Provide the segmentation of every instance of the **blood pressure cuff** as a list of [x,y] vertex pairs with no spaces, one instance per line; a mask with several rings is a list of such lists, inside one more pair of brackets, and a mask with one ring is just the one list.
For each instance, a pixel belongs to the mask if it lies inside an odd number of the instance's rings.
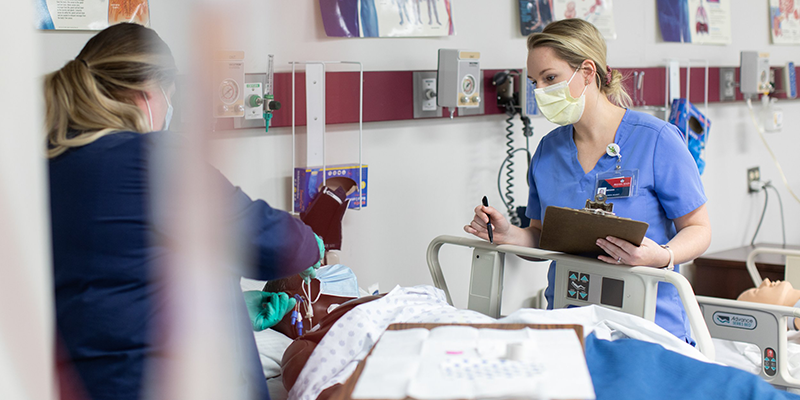
[[[321,320],[319,324],[319,329],[313,332],[309,332],[294,340],[284,352],[281,363],[281,368],[283,384],[287,391],[291,390],[305,365],[315,348],[326,334],[343,315],[357,306],[377,299],[383,297],[383,295],[368,296],[353,300],[339,306]],[[318,399],[325,399],[331,397],[342,386],[338,384],[322,392]]]
[[318,236],[322,238],[325,244],[325,250],[340,250],[342,242],[342,222],[343,216],[349,205],[349,200],[346,199],[347,194],[345,190],[341,187],[334,189],[326,187],[322,187],[309,205],[308,209],[300,215],[301,220],[313,230]]

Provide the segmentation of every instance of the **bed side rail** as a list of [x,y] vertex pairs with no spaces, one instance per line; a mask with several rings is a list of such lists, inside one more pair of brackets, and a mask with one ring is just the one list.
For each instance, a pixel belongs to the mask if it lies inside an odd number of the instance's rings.
[[792,307],[779,306],[703,296],[696,296],[710,334],[714,338],[751,343],[759,346],[761,358],[760,376],[773,385],[800,388],[800,381],[790,375],[787,360],[787,318],[800,317],[800,309]]
[[453,304],[439,261],[439,249],[446,244],[473,248],[473,252],[468,305],[468,309],[475,310],[496,318],[500,316],[500,304],[502,297],[502,283],[505,253],[534,258],[557,261],[554,302],[555,308],[595,304],[636,315],[654,322],[658,282],[668,282],[676,287],[689,319],[693,335],[701,352],[713,361],[715,356],[713,344],[691,286],[685,277],[672,271],[648,267],[636,267],[612,265],[589,258],[575,256],[559,252],[509,245],[494,245],[485,241],[454,236],[443,235],[434,239],[428,247],[427,258],[434,285],[444,291],[449,303]]
[[749,253],[746,262],[747,269],[756,287],[760,285],[762,281],[760,274],[757,269],[755,261],[756,256],[760,254],[773,254],[784,255],[786,258],[785,280],[800,288],[800,251],[777,248],[769,248],[757,247]]

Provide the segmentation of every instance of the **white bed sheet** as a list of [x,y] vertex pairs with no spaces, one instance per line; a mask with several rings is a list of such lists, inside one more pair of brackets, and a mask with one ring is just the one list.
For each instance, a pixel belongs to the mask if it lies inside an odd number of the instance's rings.
[[[760,372],[762,355],[759,349],[755,344],[718,339],[713,339],[716,350],[716,361],[725,365],[731,366],[758,375]],[[796,331],[791,331],[787,333],[787,363],[790,375],[800,378],[800,332]]]

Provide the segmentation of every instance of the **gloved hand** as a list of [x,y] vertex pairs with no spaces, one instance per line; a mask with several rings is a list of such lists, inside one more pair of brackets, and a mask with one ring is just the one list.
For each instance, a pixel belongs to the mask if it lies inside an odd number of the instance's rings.
[[296,302],[295,298],[291,298],[284,292],[274,293],[259,291],[247,291],[243,293],[245,301],[254,331],[260,331],[274,326],[295,306]]
[[312,279],[316,278],[316,271],[321,265],[323,261],[325,252],[325,246],[324,242],[320,237],[315,234],[315,238],[319,249],[320,255],[319,261],[318,261],[312,266],[305,270],[300,272],[300,276],[307,282],[308,282]]

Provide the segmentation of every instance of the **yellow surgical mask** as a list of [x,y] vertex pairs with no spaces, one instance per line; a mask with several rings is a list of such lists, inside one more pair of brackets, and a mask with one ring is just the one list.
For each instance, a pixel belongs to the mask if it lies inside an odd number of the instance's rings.
[[585,105],[585,93],[587,85],[579,97],[577,98],[572,97],[569,88],[569,84],[572,80],[580,68],[578,68],[569,80],[557,83],[544,88],[536,88],[534,92],[538,107],[547,120],[559,125],[566,125],[573,124],[579,121],[582,115]]

